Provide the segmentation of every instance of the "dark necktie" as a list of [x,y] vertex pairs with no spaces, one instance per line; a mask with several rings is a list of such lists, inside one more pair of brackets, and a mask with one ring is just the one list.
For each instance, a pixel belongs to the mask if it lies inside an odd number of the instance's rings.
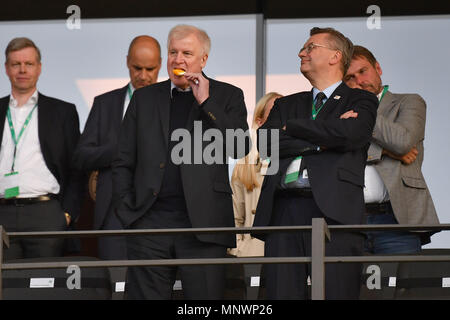
[[317,111],[318,112],[323,105],[323,100],[326,99],[326,95],[322,92],[319,92],[316,97],[316,103],[315,107]]
[[[324,104],[323,101],[326,97],[326,96],[323,92],[319,92],[316,96],[316,102],[313,109],[312,114],[312,118],[315,119],[316,117],[323,105]],[[306,167],[306,164],[304,160],[305,159],[302,159],[300,167],[300,177],[303,173],[303,171]]]

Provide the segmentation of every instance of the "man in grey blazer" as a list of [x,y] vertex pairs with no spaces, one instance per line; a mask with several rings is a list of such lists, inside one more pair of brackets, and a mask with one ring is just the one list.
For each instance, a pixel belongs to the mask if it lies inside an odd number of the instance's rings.
[[[423,99],[417,94],[395,94],[388,91],[388,86],[382,86],[381,76],[382,70],[372,53],[367,49],[361,46],[355,46],[350,67],[345,75],[344,80],[349,87],[367,90],[377,95],[380,101],[375,128],[368,154],[368,159],[365,174],[365,185],[364,192],[368,224],[438,224],[439,222],[431,196],[421,171],[424,153],[423,143],[425,131],[426,105]],[[368,238],[366,244],[366,251],[377,254],[402,253],[415,253],[421,251],[421,245],[430,242],[430,234],[414,232],[385,232],[368,233]]]

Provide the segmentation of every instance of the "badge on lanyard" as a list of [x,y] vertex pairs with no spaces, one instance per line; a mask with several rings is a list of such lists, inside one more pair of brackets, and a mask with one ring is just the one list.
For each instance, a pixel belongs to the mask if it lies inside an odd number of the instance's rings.
[[293,160],[287,169],[286,173],[285,182],[287,184],[298,180],[300,167],[301,166],[302,156],[299,156]]
[[4,197],[6,199],[16,197],[19,195],[19,176],[17,171],[15,172],[11,172],[4,175],[4,186],[5,184]]
[[16,197],[19,195],[19,172],[14,170],[17,150],[20,138],[21,138],[30,121],[33,113],[37,106],[37,103],[35,105],[28,115],[17,137],[14,128],[10,110],[8,106],[7,113],[7,118],[11,133],[11,136],[14,143],[13,162],[12,160],[11,172],[4,175],[4,184],[5,186],[4,195],[4,199]]

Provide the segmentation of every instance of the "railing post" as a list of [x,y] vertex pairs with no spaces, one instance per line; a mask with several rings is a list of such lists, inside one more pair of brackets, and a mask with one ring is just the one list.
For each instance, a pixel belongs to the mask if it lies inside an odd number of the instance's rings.
[[311,283],[312,287],[311,296],[312,300],[325,300],[325,241],[330,239],[330,234],[326,223],[324,218],[314,218],[312,219],[311,252]]
[[3,292],[2,281],[2,277],[3,257],[3,253],[4,243],[6,247],[9,247],[9,239],[7,234],[3,228],[4,227],[0,225],[0,300],[4,299],[3,298],[2,292]]

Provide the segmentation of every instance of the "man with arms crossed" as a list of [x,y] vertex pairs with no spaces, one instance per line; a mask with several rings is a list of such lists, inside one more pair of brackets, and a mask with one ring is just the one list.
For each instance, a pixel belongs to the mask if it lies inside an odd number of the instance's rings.
[[[264,129],[280,129],[279,149],[280,159],[278,174],[265,177],[257,209],[254,226],[275,226],[312,225],[312,218],[324,218],[328,224],[362,224],[364,209],[363,189],[364,183],[364,170],[369,142],[375,121],[378,102],[374,95],[363,90],[349,88],[342,80],[349,65],[353,47],[351,41],[339,32],[331,28],[312,28],[308,39],[298,54],[301,60],[300,72],[311,82],[314,89],[277,99],[266,123],[259,129],[258,134]],[[308,299],[307,277],[312,273],[308,264],[270,264],[265,266],[267,299]],[[327,299],[359,299],[361,264],[326,264],[326,282],[325,295]],[[311,232],[285,233],[271,233],[265,236],[265,257],[300,256],[311,256]],[[362,255],[363,249],[363,234],[334,232],[325,248],[327,256],[339,255],[344,256]],[[342,114],[357,115],[357,119],[339,119]]]
[[[380,102],[375,126],[368,154],[368,159],[365,171],[365,185],[364,192],[368,224],[438,224],[439,222],[432,199],[421,171],[424,153],[423,143],[425,131],[426,105],[423,99],[417,94],[395,94],[388,91],[388,86],[383,86],[381,81],[382,69],[372,53],[367,49],[361,46],[355,46],[350,66],[344,78],[349,87],[362,89],[376,94]],[[372,254],[418,253],[421,249],[421,245],[430,242],[428,233],[400,231],[385,231],[381,232],[369,232],[366,244],[366,250]]]

